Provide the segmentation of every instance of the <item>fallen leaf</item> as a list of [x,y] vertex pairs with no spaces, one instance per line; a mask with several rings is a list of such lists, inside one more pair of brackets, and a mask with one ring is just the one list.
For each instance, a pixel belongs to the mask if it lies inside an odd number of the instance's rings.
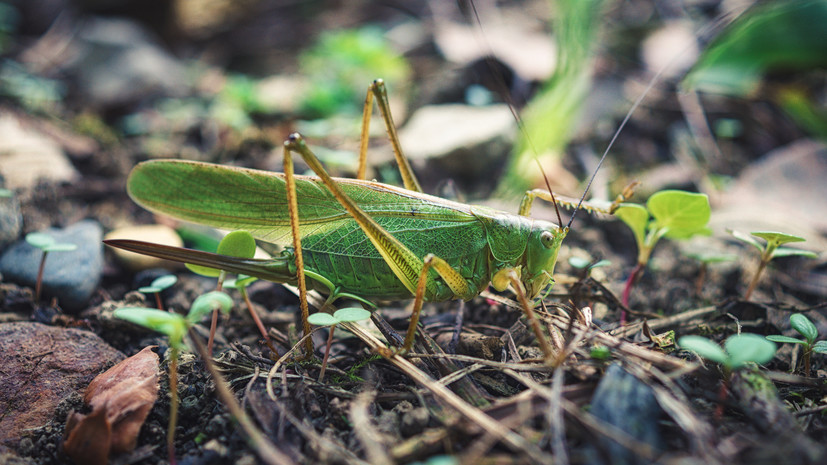
[[87,415],[71,412],[67,421],[64,448],[67,454],[77,462],[95,465],[107,463],[108,455],[129,451],[135,448],[138,434],[142,425],[158,396],[158,373],[159,359],[150,346],[145,348],[137,354],[119,363],[95,378],[86,389],[84,400],[91,408],[91,413]]

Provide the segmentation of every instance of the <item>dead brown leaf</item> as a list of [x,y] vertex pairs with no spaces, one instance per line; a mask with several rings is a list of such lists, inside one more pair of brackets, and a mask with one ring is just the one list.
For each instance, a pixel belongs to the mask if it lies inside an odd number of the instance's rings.
[[133,356],[119,363],[95,378],[86,389],[84,400],[91,408],[91,413],[87,415],[72,412],[67,420],[64,451],[78,463],[94,464],[107,464],[109,454],[125,452],[134,449],[139,431],[158,395],[158,372],[159,360],[158,355],[151,350],[154,346],[149,346]]

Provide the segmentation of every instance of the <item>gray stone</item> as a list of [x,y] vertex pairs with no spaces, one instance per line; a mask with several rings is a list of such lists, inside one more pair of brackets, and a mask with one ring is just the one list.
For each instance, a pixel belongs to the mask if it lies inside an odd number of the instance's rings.
[[[73,311],[83,309],[98,286],[103,268],[102,228],[96,221],[84,220],[62,230],[53,228],[43,231],[55,238],[58,242],[75,244],[79,248],[70,252],[52,252],[46,259],[43,282],[43,297],[56,296],[62,308]],[[7,280],[34,287],[41,258],[43,252],[20,240],[8,249],[0,258],[0,271]]]
[[95,106],[106,107],[128,104],[150,96],[173,96],[184,95],[186,82],[184,68],[178,60],[160,46],[147,30],[137,23],[126,19],[104,18],[94,18],[86,21],[69,48],[75,53],[72,60],[64,64],[66,73],[76,79],[77,87],[87,102]]
[[22,226],[22,216],[18,200],[15,196],[7,197],[0,196],[0,253],[19,238]]
[[[665,449],[659,426],[659,422],[664,413],[657,401],[651,387],[623,369],[619,364],[614,364],[609,367],[593,395],[590,413],[600,420],[627,434],[640,442],[650,445],[656,451]],[[610,463],[617,464],[645,464],[652,463],[608,438],[601,438],[602,448],[612,459]],[[607,463],[593,450],[592,463]]]

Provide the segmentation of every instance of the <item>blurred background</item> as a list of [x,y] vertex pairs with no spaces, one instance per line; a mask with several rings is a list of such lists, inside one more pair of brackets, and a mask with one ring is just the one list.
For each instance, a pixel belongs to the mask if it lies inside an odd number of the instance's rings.
[[[486,201],[513,212],[523,191],[545,185],[536,164],[539,159],[555,191],[576,198],[626,114],[641,99],[592,188],[595,197],[611,199],[632,180],[642,181],[638,201],[665,187],[707,192],[713,204],[713,231],[724,235],[724,228],[794,230],[823,251],[827,195],[825,151],[825,1],[755,2],[740,0],[645,1],[641,0],[390,1],[154,0],[31,0],[0,2],[0,175],[23,203],[24,233],[93,216],[107,229],[151,220],[124,196],[124,178],[135,163],[150,158],[185,158],[281,171],[280,144],[289,133],[299,130],[333,173],[349,177],[355,169],[363,101],[368,84],[377,77],[386,80],[402,143],[428,193],[464,200]],[[371,124],[370,177],[394,184],[399,180],[379,118]],[[554,218],[550,208],[537,206],[537,215]]]

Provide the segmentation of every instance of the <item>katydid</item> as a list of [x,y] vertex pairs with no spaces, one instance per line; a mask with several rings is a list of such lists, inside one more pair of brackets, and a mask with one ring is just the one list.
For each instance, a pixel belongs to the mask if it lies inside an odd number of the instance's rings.
[[[550,284],[560,247],[570,227],[528,217],[534,197],[554,201],[551,192],[539,189],[527,192],[516,215],[485,207],[466,205],[423,193],[398,143],[382,80],[377,80],[368,88],[363,121],[359,179],[331,178],[298,134],[292,134],[284,144],[285,174],[179,160],[160,160],[141,163],[134,168],[128,180],[128,192],[134,201],[151,211],[218,228],[245,230],[260,240],[284,246],[282,253],[270,259],[245,259],[129,240],[108,240],[108,245],[172,260],[222,269],[276,282],[302,285],[306,277],[311,288],[328,293],[328,303],[345,296],[372,305],[371,300],[415,297],[414,311],[403,350],[410,350],[422,301],[470,300],[490,284],[500,292],[510,286],[531,300]],[[364,180],[368,121],[375,96],[395,152],[405,188]],[[298,152],[318,177],[293,175],[291,154]],[[307,313],[305,296],[300,295],[305,324]],[[531,308],[525,308],[531,319]]]

